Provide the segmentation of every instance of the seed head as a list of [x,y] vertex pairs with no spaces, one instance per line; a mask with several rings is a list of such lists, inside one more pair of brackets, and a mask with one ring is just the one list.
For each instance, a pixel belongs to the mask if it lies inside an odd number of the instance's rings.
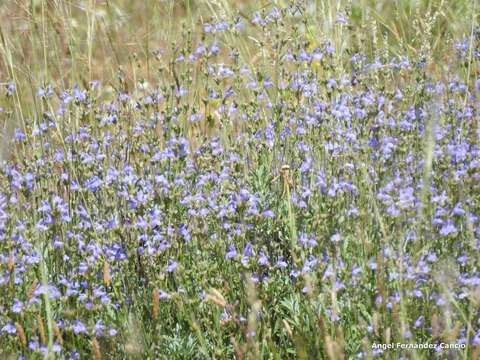
[[27,341],[25,333],[23,328],[21,324],[17,322],[15,324],[17,335],[20,341],[23,346],[27,346]]

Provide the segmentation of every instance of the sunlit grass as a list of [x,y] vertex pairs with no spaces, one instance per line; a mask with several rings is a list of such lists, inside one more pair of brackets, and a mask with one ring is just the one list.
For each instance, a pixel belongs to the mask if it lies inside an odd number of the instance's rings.
[[[0,137],[0,358],[186,359],[254,359],[435,358],[478,358],[480,351],[479,296],[480,172],[478,4],[474,1],[123,1],[31,1],[8,1],[0,7],[0,67]],[[373,343],[462,343],[462,348],[449,351],[375,349]]]

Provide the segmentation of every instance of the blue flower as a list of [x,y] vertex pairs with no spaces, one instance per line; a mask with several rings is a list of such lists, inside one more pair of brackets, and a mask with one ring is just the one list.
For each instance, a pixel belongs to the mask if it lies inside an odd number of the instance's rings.
[[21,313],[23,309],[23,304],[20,300],[16,299],[15,298],[14,303],[12,306],[12,312],[17,313]]
[[230,246],[229,244],[228,251],[226,253],[225,258],[227,259],[231,259],[237,256],[237,252],[235,247],[232,243]]
[[5,325],[4,325],[0,331],[4,333],[13,334],[17,333],[16,332],[16,327],[10,322]]
[[452,221],[447,221],[441,228],[439,232],[439,234],[443,236],[447,236],[451,234],[455,233],[458,231]]
[[74,324],[73,327],[73,331],[75,334],[79,334],[81,333],[85,334],[87,333],[87,329],[85,325],[79,320],[77,319]]
[[333,242],[339,242],[341,239],[341,237],[339,233],[337,231],[335,234],[330,237],[330,240]]
[[177,268],[178,264],[177,262],[173,260],[169,260],[169,261],[166,267],[165,271],[169,273],[173,272]]

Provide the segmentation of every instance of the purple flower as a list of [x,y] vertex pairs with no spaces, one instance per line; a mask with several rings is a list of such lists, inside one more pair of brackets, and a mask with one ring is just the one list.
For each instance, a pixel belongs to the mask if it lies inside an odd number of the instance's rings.
[[423,294],[419,289],[414,289],[412,292],[412,293],[416,298],[420,298],[424,295]]
[[437,261],[437,257],[435,252],[433,251],[432,251],[428,253],[427,260],[428,262],[433,263]]
[[466,211],[462,208],[460,203],[457,203],[452,211],[453,214],[459,216],[465,215]]
[[455,233],[458,231],[453,222],[449,221],[442,226],[439,232],[440,235],[443,236],[447,236],[451,234]]
[[10,322],[5,325],[4,325],[0,331],[4,333],[13,334],[17,333],[16,332],[16,327]]
[[472,344],[475,346],[476,346],[480,345],[480,330],[473,336],[472,340]]
[[159,294],[159,298],[162,299],[166,299],[170,298],[171,295],[165,291],[164,290],[160,290]]
[[210,33],[214,31],[215,29],[215,27],[208,23],[204,23],[203,25],[203,29],[205,33]]
[[330,309],[327,309],[326,311],[327,315],[332,322],[335,322],[340,320],[340,316],[334,311]]
[[38,338],[30,340],[28,344],[28,348],[33,351],[35,351],[39,350],[40,346],[40,344],[38,340]]
[[49,299],[56,299],[61,297],[61,294],[57,287],[50,285],[48,287],[41,285],[37,287],[37,288],[33,293],[33,295],[37,296],[42,295],[46,295],[48,291],[48,295]]
[[178,264],[177,262],[173,260],[169,260],[169,261],[166,267],[165,271],[169,273],[172,273],[177,268]]
[[227,259],[231,259],[237,256],[237,252],[234,245],[232,243],[230,246],[229,244],[228,251],[226,253],[225,258]]
[[241,260],[242,264],[245,265],[248,263],[249,259],[253,254],[253,247],[251,243],[252,242],[248,242],[245,247],[243,252],[243,256]]
[[23,309],[23,304],[20,300],[16,299],[15,298],[14,303],[12,306],[12,312],[16,313],[20,313]]
[[268,258],[263,251],[260,254],[260,256],[258,260],[258,264],[262,266],[264,266],[268,264]]
[[85,182],[84,186],[90,191],[93,192],[95,192],[101,187],[102,183],[102,182],[98,176],[93,176]]
[[275,216],[274,212],[268,209],[263,212],[263,216],[269,218],[274,218]]
[[339,233],[337,231],[335,234],[330,237],[330,240],[333,242],[339,242],[341,239],[341,237]]
[[15,82],[11,81],[10,80],[6,86],[7,92],[7,96],[12,96],[16,90],[16,86]]
[[87,333],[87,329],[85,325],[79,320],[77,319],[74,324],[73,326],[73,330],[75,334],[79,334],[81,333],[85,334]]
[[362,272],[362,268],[358,266],[354,266],[352,269],[352,276],[354,276],[360,274]]
[[284,260],[282,256],[280,256],[277,260],[276,265],[277,267],[282,268],[286,268],[288,265]]
[[102,321],[103,320],[98,320],[94,326],[93,330],[96,336],[98,337],[103,336],[103,331],[104,333],[105,326]]
[[409,208],[413,206],[415,199],[414,194],[414,190],[412,187],[408,187],[404,189],[400,189],[399,194],[399,200],[398,204],[401,209],[405,209]]
[[425,318],[422,314],[422,316],[419,316],[414,323],[414,326],[413,326],[415,329],[421,327],[424,322]]
[[17,128],[15,128],[14,135],[15,140],[19,141],[23,141],[27,138],[26,137],[24,133],[21,129]]

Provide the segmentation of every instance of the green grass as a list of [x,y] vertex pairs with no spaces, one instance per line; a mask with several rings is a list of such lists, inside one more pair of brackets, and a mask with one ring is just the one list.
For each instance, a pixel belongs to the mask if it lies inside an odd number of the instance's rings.
[[[479,286],[460,284],[461,277],[478,277],[478,226],[473,219],[480,205],[475,149],[479,144],[478,117],[478,60],[475,55],[479,7],[477,1],[228,1],[99,1],[13,0],[0,5],[0,51],[0,81],[5,88],[0,98],[0,158],[23,173],[35,174],[34,187],[15,187],[15,174],[4,165],[0,171],[1,237],[0,242],[0,329],[10,320],[16,329],[0,335],[0,358],[65,358],[76,350],[82,359],[320,359],[373,358],[372,343],[455,341],[473,338],[478,332]],[[76,289],[87,298],[94,298],[97,286],[109,296],[105,304],[97,296],[89,308],[79,294],[50,298],[47,293],[32,295],[38,286],[52,283],[65,293],[62,277],[87,286]],[[97,176],[105,181],[113,167],[122,171],[127,164],[138,176],[129,183],[103,185],[94,190],[75,190],[72,180],[82,185]],[[364,64],[408,57],[412,66],[399,70],[386,66],[363,72],[350,62],[355,53],[365,54]],[[41,230],[43,200],[53,206],[55,194],[65,201],[72,222],[60,222],[61,210],[51,210],[56,221]],[[275,6],[297,12],[265,26],[252,22],[256,12],[265,15]],[[202,23],[224,20],[244,22],[245,29],[205,34]],[[187,58],[200,44],[218,43],[220,53],[192,61],[175,61],[181,54]],[[158,230],[169,246],[151,256],[138,253]],[[430,351],[385,352],[380,358],[430,359],[437,355]],[[323,60],[291,62],[284,60],[290,49],[296,55],[322,48]],[[471,144],[464,156],[470,168],[457,167],[451,147],[457,142]],[[466,349],[439,356],[477,360],[480,346],[469,344]],[[64,89],[85,89],[86,101],[73,99],[59,112]],[[146,230],[136,225],[157,208],[162,212],[159,223]],[[92,329],[98,319],[119,331],[115,336],[97,336]],[[449,85],[456,77],[469,91],[431,91],[438,82]],[[453,220],[458,232],[443,236],[434,219]],[[290,85],[299,79],[318,86],[313,97]],[[392,216],[380,195],[389,193],[400,208],[399,216]],[[401,203],[399,190],[414,187],[415,206]],[[465,36],[470,40],[466,55],[458,60],[454,44]],[[232,69],[232,75],[214,76],[208,66],[221,64]],[[411,108],[418,112],[407,131],[398,125]],[[450,213],[458,202],[467,215],[436,215],[442,205]],[[16,298],[26,303],[34,297],[38,301],[17,313],[11,309]],[[374,140],[395,145],[390,158],[382,148],[368,145]],[[120,245],[127,257],[121,260],[104,249]],[[36,338],[45,348],[45,354],[26,349]],[[354,120],[341,118],[343,96]],[[251,242],[255,255],[241,262],[243,250]],[[73,325],[79,318],[89,329],[76,334]],[[38,88],[52,87],[53,96],[37,96]],[[440,206],[434,200],[444,189],[449,200]],[[303,246],[304,236],[316,238],[317,247]],[[232,260],[225,257],[232,243],[239,254]],[[163,151],[175,154],[160,161],[151,158]],[[320,114],[314,125],[308,124],[309,111]],[[24,140],[14,139],[15,128],[25,132]],[[181,226],[187,224],[190,240],[184,241]],[[311,169],[303,170],[306,155],[312,157]],[[165,191],[158,175],[164,175],[170,187]],[[278,258],[284,258],[288,268],[274,266]],[[357,107],[367,109],[364,117],[352,113]],[[299,201],[307,190],[311,192],[304,206]],[[114,216],[120,224],[111,228],[106,225]],[[88,133],[72,141],[70,133]],[[38,260],[26,260],[35,248]],[[20,233],[33,248],[20,244]],[[262,253],[269,257],[267,266],[260,261]],[[274,211],[274,218],[262,214],[267,209]],[[43,122],[53,126],[36,132]],[[439,260],[425,260],[434,251]],[[7,89],[11,81],[17,86],[15,92]],[[97,90],[91,84],[95,79],[102,84]],[[423,291],[420,297],[412,296],[414,289]],[[171,259],[179,263],[170,273]],[[162,100],[146,101],[160,93]],[[353,105],[357,95],[364,106]],[[457,115],[468,109],[472,117]],[[413,327],[422,316],[425,324]],[[115,114],[115,123],[104,120]],[[328,44],[336,50],[329,56]],[[415,231],[416,240],[406,240]],[[57,151],[66,157],[58,161]]]

